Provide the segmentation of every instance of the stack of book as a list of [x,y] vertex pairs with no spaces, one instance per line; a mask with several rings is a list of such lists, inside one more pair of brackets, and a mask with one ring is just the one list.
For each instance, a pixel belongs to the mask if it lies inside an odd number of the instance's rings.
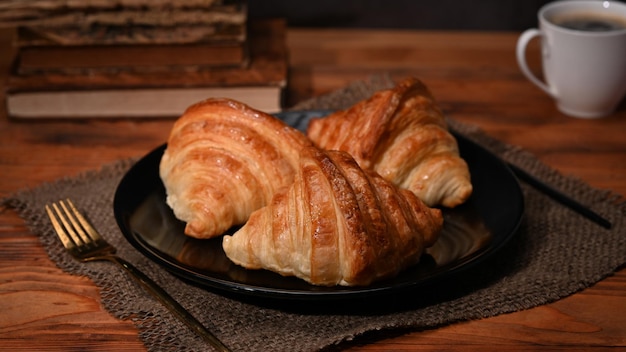
[[282,20],[247,21],[245,2],[229,2],[225,0],[89,0],[78,1],[56,0],[31,0],[22,9],[15,3],[0,21],[16,27],[16,57],[7,81],[6,102],[8,116],[15,118],[78,118],[101,117],[106,118],[139,117],[155,118],[180,116],[189,105],[210,97],[225,97],[235,99],[267,112],[281,111],[282,92],[287,80],[287,54],[285,35],[286,23]]

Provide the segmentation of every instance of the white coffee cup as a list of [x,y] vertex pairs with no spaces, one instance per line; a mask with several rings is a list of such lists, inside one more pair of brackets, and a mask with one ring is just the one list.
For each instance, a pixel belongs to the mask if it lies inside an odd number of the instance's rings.
[[[529,80],[555,99],[558,109],[567,115],[584,118],[595,118],[611,114],[626,94],[626,4],[614,1],[600,1],[558,1],[543,5],[538,14],[539,28],[527,29],[518,39],[516,52],[517,60],[522,72]],[[525,56],[528,43],[535,37],[541,37],[542,49],[542,65],[545,83],[535,76],[528,67]],[[600,26],[601,23],[592,21],[603,21],[604,25],[614,24],[614,29],[595,30],[583,29],[593,25]]]

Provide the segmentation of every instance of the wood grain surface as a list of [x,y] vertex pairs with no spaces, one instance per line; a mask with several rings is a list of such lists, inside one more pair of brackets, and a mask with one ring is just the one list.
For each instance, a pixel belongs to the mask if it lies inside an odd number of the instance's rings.
[[[514,47],[519,32],[423,32],[374,30],[292,29],[287,33],[290,56],[290,77],[287,94],[289,104],[340,88],[352,81],[380,73],[390,73],[395,80],[410,75],[418,76],[428,85],[449,117],[478,125],[491,135],[509,143],[521,146],[564,174],[577,177],[598,188],[610,190],[623,197],[626,193],[626,103],[610,117],[593,120],[570,118],[558,112],[552,101],[523,77],[515,62]],[[98,289],[87,278],[65,274],[50,261],[37,239],[12,210],[2,209],[0,213],[0,351],[141,351],[145,349],[132,323],[112,318],[100,305]],[[418,332],[408,332],[386,337],[364,338],[345,346],[350,351],[429,351],[452,350],[477,351],[589,351],[626,349],[626,270],[622,269],[594,286],[554,303],[520,312]],[[2,111],[0,115],[0,197],[59,178],[94,169],[118,159],[143,155],[166,140],[173,120],[73,121],[9,121]],[[0,81],[4,82],[10,59],[10,32],[0,32]],[[528,53],[533,68],[540,72],[537,47]]]

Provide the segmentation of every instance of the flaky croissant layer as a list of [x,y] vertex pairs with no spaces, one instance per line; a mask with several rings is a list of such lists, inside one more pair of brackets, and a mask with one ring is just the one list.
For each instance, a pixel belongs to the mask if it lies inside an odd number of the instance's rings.
[[472,188],[468,166],[460,156],[456,140],[449,132],[443,115],[431,94],[424,84],[416,78],[409,78],[391,89],[379,91],[368,99],[359,102],[346,110],[336,112],[324,118],[314,119],[310,122],[307,132],[308,137],[320,148],[332,150],[343,150],[352,155],[363,168],[374,170],[386,179],[403,188],[409,189],[430,206],[439,206],[454,207],[465,202],[472,192]]
[[411,192],[400,189],[373,172],[363,170],[349,154],[337,151],[323,151],[314,147],[303,149],[293,185],[276,193],[270,204],[254,212],[244,226],[233,235],[223,237],[223,248],[227,256],[235,263],[249,269],[266,269],[288,276],[296,276],[313,284],[326,286],[339,285],[351,286],[364,285],[393,276],[402,270],[418,262],[424,250],[435,242],[444,222],[440,210],[429,208]]
[[210,238],[220,235],[234,225],[244,223],[252,212],[269,203],[276,191],[292,182],[301,149],[312,144],[303,134],[274,117],[251,108],[237,101],[226,99],[208,99],[190,107],[175,123],[169,137],[168,144],[160,163],[160,176],[166,189],[168,205],[172,208],[176,217],[186,223],[185,234],[199,238]]

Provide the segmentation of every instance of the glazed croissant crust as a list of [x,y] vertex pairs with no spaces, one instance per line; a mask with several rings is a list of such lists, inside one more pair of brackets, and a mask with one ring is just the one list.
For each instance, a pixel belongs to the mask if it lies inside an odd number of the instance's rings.
[[276,194],[270,204],[254,212],[246,223],[235,234],[224,236],[222,246],[228,258],[235,263],[249,269],[267,269],[285,276],[296,276],[313,284],[326,286],[339,285],[349,286],[366,285],[378,280],[396,275],[400,271],[418,262],[425,248],[434,243],[442,227],[443,219],[440,210],[429,208],[411,192],[400,189],[373,172],[363,170],[349,154],[339,151],[323,151],[314,147],[303,149],[293,184]]
[[460,157],[456,140],[449,132],[443,115],[429,91],[422,82],[414,78],[409,78],[391,89],[378,92],[368,99],[360,102],[346,110],[336,112],[322,119],[313,119],[310,123],[307,132],[308,137],[320,148],[346,151],[354,157],[361,167],[374,170],[384,178],[401,187],[412,191],[429,206],[439,206],[454,207],[464,202],[471,195],[472,189],[468,167],[464,160]]
[[311,142],[300,132],[272,116],[253,109],[240,102],[227,99],[209,99],[191,106],[175,123],[171,131],[166,149],[160,163],[160,176],[167,192],[167,202],[178,219],[186,222],[185,234],[199,238],[210,238],[220,235],[234,225],[244,223],[253,211],[267,205],[276,191],[292,182],[298,162],[300,150],[305,146],[310,146]]

